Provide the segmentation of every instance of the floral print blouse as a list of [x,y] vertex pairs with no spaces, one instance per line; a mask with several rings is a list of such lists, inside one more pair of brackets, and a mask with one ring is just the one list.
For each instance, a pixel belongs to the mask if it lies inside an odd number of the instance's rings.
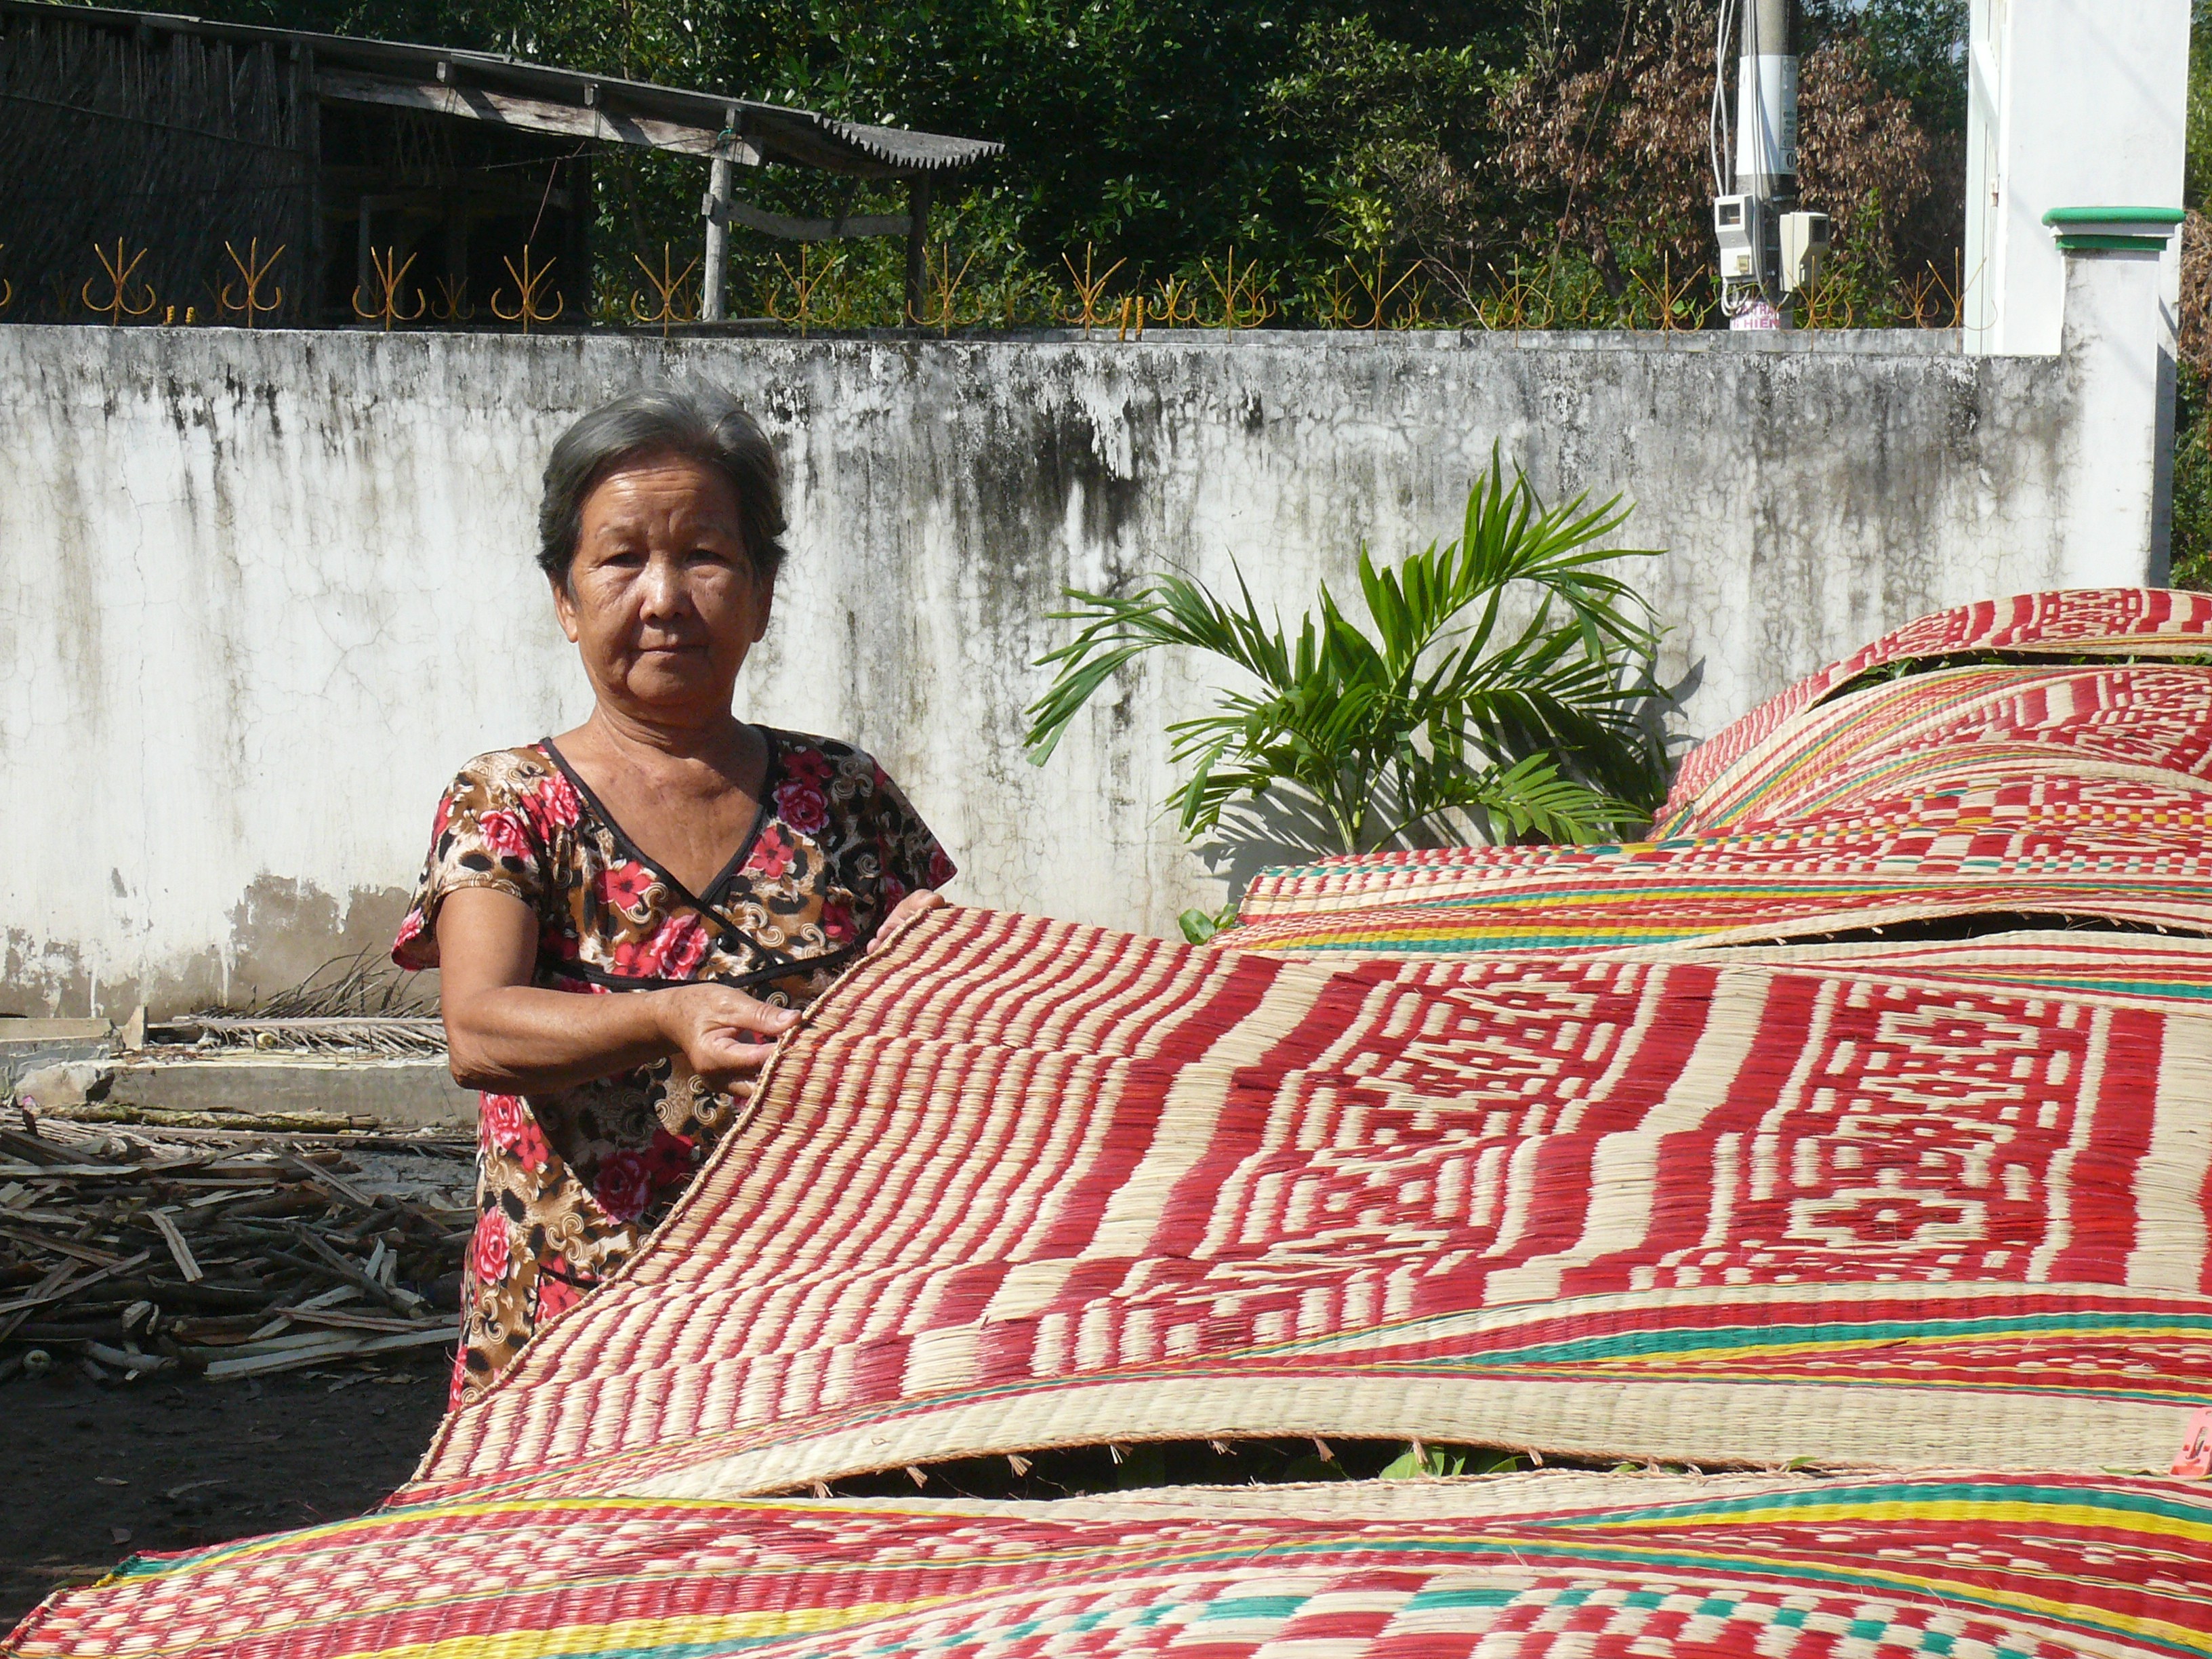
[[[539,926],[534,984],[593,995],[713,980],[781,1006],[805,1006],[855,957],[902,896],[950,880],[954,865],[893,782],[869,756],[840,742],[763,728],[769,754],[755,829],[718,878],[696,896],[640,852],[549,740],[471,760],[439,801],[423,876],[392,951],[402,968],[436,967],[435,915],[447,894],[477,886],[508,893],[533,907]],[[735,1103],[665,1061],[547,1095],[481,1097],[478,1216],[462,1273],[462,1342],[453,1388],[455,1405],[486,1387],[547,1319],[562,1310],[635,1250],[735,1117]]]

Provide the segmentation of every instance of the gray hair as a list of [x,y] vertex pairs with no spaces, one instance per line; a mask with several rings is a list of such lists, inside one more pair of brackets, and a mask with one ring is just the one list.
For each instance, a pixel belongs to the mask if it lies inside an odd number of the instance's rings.
[[580,417],[556,443],[544,472],[538,562],[550,580],[565,585],[580,538],[583,504],[598,484],[616,470],[651,457],[676,456],[696,461],[726,477],[738,501],[745,550],[757,577],[773,579],[787,554],[780,538],[787,527],[779,463],[765,433],[730,392],[708,385],[692,390],[641,389],[623,395]]

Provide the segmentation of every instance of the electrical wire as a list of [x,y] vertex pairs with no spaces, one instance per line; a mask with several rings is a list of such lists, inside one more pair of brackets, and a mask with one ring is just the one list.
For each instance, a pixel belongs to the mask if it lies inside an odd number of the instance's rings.
[[[1714,61],[1715,80],[1709,116],[1708,143],[1709,159],[1716,197],[1730,195],[1734,181],[1730,127],[1728,116],[1729,95],[1729,52],[1739,0],[1721,0],[1717,9],[1717,28]],[[1720,303],[1724,315],[1734,317],[1743,307],[1728,277],[1722,277]]]
[[1722,0],[1717,10],[1715,60],[1715,83],[1709,121],[1709,157],[1717,195],[1732,194],[1733,167],[1731,154],[1733,137],[1729,119],[1729,44],[1733,34],[1740,0]]
[[[1732,93],[1729,73],[1729,46],[1737,29],[1742,0],[1721,0],[1717,9],[1714,91],[1709,127],[1709,155],[1717,196],[1734,195],[1741,182],[1735,176],[1735,137],[1729,114]],[[1723,315],[1734,319],[1762,296],[1761,285],[1723,276],[1719,305]],[[1763,120],[1764,105],[1759,78],[1762,66],[1753,54],[1751,66],[1753,108]]]

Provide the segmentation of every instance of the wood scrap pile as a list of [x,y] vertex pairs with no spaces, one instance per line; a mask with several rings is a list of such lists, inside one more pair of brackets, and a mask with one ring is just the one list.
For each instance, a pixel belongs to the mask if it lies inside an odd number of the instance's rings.
[[151,1042],[190,1044],[198,1048],[234,1048],[416,1057],[443,1055],[447,1040],[434,995],[417,981],[417,975],[395,969],[383,948],[375,947],[324,963],[304,981],[245,1011],[217,1007],[149,1028]]
[[461,1140],[404,1142],[411,1166],[432,1160],[433,1179],[364,1173],[356,1159],[374,1137],[289,1138],[221,1133],[143,1138],[27,1119],[22,1128],[0,1128],[0,1379],[71,1364],[103,1382],[167,1373],[240,1377],[453,1344],[457,1266],[476,1218],[466,1202],[471,1149]]

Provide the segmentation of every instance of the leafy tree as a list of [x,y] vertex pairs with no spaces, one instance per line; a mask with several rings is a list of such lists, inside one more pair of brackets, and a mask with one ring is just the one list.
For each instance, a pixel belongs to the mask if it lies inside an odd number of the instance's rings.
[[1967,123],[1966,55],[1970,0],[1807,0],[1807,19],[1814,46],[1841,35],[1863,43],[1868,70],[1884,92],[1905,97],[1917,125],[1931,136],[1964,135]]
[[1932,269],[1954,290],[1965,278],[1958,262],[1964,234],[1969,0],[1820,0],[1809,8],[1816,51],[1842,51],[1827,108],[1832,129],[1859,128],[1859,142],[1829,142],[1830,185],[1848,204],[1838,216],[1856,224],[1867,219],[1870,198],[1880,242],[1850,251],[1863,266],[1885,267],[1895,277]]
[[[1665,270],[1692,271],[1710,262],[1711,106],[1717,16],[1714,0],[1647,0],[1620,9],[1610,38],[1588,26],[1566,33],[1514,83],[1498,112],[1508,137],[1500,160],[1523,195],[1523,231],[1542,240],[1555,264],[1563,253],[1585,262],[1616,300],[1627,300]],[[1861,292],[1858,321],[1889,322],[1899,281],[1931,262],[1955,288],[1954,253],[1963,231],[1963,137],[1929,132],[1910,89],[1934,88],[1947,73],[1956,80],[1962,118],[1965,91],[1962,35],[1954,53],[1947,33],[1954,0],[1838,0],[1814,10],[1802,43],[1801,185],[1808,204],[1828,212],[1838,225],[1839,265]]]
[[2184,203],[2191,211],[2180,235],[2182,262],[2171,545],[2172,585],[2182,587],[2212,590],[2212,221],[2204,215],[2208,192],[2212,191],[2212,0],[2193,0]]
[[1508,236],[1509,200],[1489,165],[1496,138],[1487,112],[1505,77],[1496,66],[1498,45],[1419,47],[1378,35],[1370,18],[1363,15],[1310,23],[1301,32],[1294,63],[1266,89],[1271,130],[1312,159],[1297,168],[1307,204],[1321,211],[1321,234],[1350,258],[1364,279],[1370,260],[1376,274],[1370,290],[1389,286],[1388,261],[1395,254],[1419,259],[1463,295],[1485,252]]
[[[1422,263],[1441,305],[1462,315],[1496,264],[1566,250],[1617,295],[1634,290],[1628,273],[1670,252],[1678,265],[1710,260],[1703,214],[1704,110],[1711,88],[1711,0],[200,0],[195,9],[213,17],[501,51],[600,73],[720,89],[843,116],[995,138],[1008,152],[967,177],[937,222],[977,258],[969,283],[1029,321],[1042,320],[1062,254],[1091,243],[1124,265],[1115,286],[1193,272],[1231,245],[1277,276],[1280,293],[1315,292],[1348,255]],[[1889,179],[1876,214],[1900,270],[1957,243],[1959,216],[1942,184],[1961,170],[1945,145],[1963,126],[1962,0],[1808,0],[1815,42],[1855,41],[1863,81],[1903,111],[1852,139],[1869,155],[1920,136],[1935,188],[1915,207]],[[600,162],[602,288],[628,292],[632,249],[656,258],[662,240],[696,247],[699,167],[687,159],[617,149]],[[803,214],[895,208],[896,191],[799,169],[763,168],[743,185],[763,205]],[[838,278],[863,314],[896,301],[902,252],[881,241],[848,247]],[[765,299],[794,250],[741,231],[732,239],[740,298]]]
[[1528,225],[1553,252],[1571,248],[1588,260],[1615,296],[1627,290],[1632,267],[1668,260],[1687,270],[1705,260],[1712,182],[1707,153],[1716,17],[1711,0],[1672,0],[1624,9],[1617,35],[1562,44],[1517,82],[1499,112],[1509,139],[1500,159],[1539,216],[1532,214]]
[[[1455,844],[1473,834],[1572,840],[1647,817],[1664,787],[1659,754],[1640,718],[1657,638],[1647,605],[1607,565],[1623,553],[1601,546],[1628,517],[1617,499],[1591,510],[1585,497],[1547,509],[1518,473],[1508,483],[1497,459],[1469,493],[1461,538],[1413,555],[1395,569],[1377,566],[1363,545],[1357,567],[1365,617],[1355,621],[1325,585],[1294,638],[1261,611],[1241,579],[1233,601],[1181,574],[1158,574],[1128,597],[1070,590],[1076,637],[1040,660],[1059,669],[1053,684],[1030,710],[1032,758],[1042,763],[1089,698],[1131,661],[1160,647],[1196,648],[1243,670],[1257,689],[1222,693],[1212,711],[1170,726],[1171,761],[1186,774],[1168,800],[1187,839],[1213,830],[1235,799],[1273,795],[1311,811],[1328,830],[1316,852],[1358,853],[1388,846]],[[1534,603],[1525,623],[1510,623],[1510,602],[1525,596]]]
[[2190,76],[2186,118],[2185,202],[2191,207],[2201,207],[2212,191],[2212,0],[2193,0]]

